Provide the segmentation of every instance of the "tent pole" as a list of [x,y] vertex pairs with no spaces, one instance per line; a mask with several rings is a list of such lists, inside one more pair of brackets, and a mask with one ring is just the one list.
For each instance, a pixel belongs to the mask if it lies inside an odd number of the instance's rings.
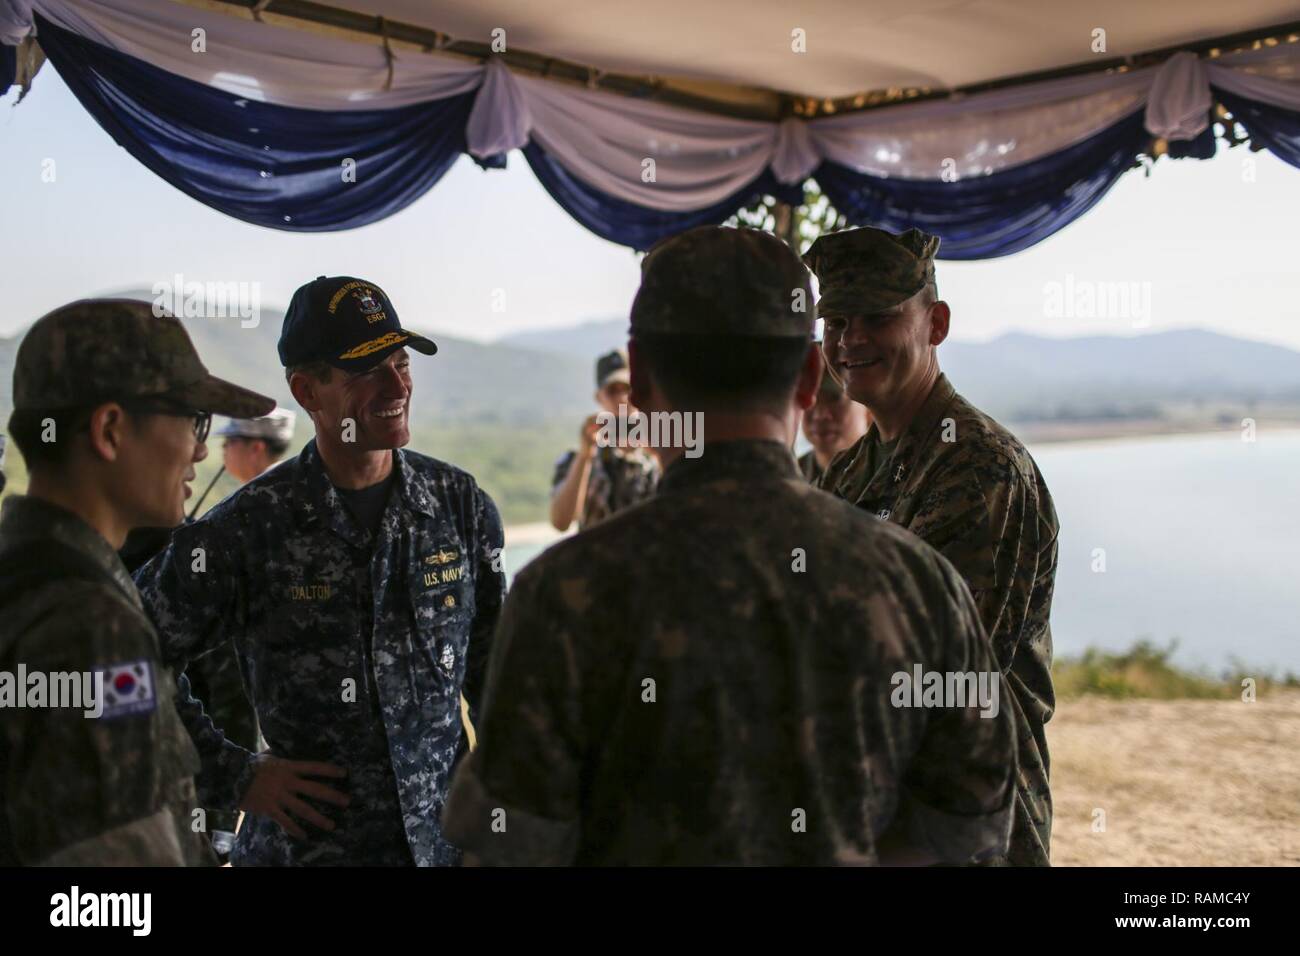
[[778,199],[775,203],[773,209],[773,233],[787,243],[796,253],[800,253],[797,209],[788,203]]

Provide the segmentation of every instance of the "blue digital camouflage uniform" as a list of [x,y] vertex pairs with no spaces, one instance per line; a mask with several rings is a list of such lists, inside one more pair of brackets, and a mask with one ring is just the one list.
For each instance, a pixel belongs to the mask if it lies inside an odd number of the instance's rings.
[[[395,482],[375,542],[356,522],[329,481],[313,440],[302,453],[250,482],[192,524],[177,530],[168,549],[136,575],[143,599],[162,636],[164,657],[179,672],[191,659],[232,639],[244,681],[270,751],[283,758],[332,762],[348,769],[348,778],[335,784],[352,796],[350,807],[318,806],[338,827],[329,833],[307,824],[308,841],[293,840],[271,819],[246,816],[230,859],[236,865],[282,864],[447,865],[459,862],[459,852],[444,838],[439,819],[452,766],[465,747],[458,702],[463,687],[472,719],[477,712],[488,654],[505,589],[500,558],[502,528],[496,506],[465,471],[414,452],[395,450]],[[234,807],[251,780],[253,757],[215,729],[182,680],[179,708],[201,754],[200,795],[218,807]]]

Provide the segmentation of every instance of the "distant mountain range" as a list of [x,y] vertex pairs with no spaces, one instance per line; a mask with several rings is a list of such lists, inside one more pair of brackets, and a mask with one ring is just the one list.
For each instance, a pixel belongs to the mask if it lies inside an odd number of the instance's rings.
[[[1169,404],[1274,402],[1300,404],[1300,351],[1199,330],[1179,330],[1131,337],[1109,336],[1057,339],[1014,332],[985,343],[949,342],[940,347],[941,364],[959,390],[981,408],[1009,422],[1139,415]],[[442,423],[517,426],[576,419],[592,410],[594,357],[626,342],[627,319],[611,319],[563,328],[513,334],[486,345],[435,332],[439,353],[431,358],[415,356],[413,422],[418,427]],[[184,319],[205,363],[216,374],[275,396],[284,406],[293,407],[275,349],[283,312],[263,307],[258,327],[242,329],[238,319]],[[0,340],[0,412],[8,416],[13,359],[19,336]],[[122,294],[152,301],[150,293],[134,290]]]
[[[414,383],[412,418],[417,427],[441,421],[463,424],[493,423],[526,425],[558,416],[576,420],[590,412],[592,363],[580,357],[524,349],[498,344],[483,344],[447,335],[430,333],[440,351],[433,357],[415,355],[412,364]],[[284,310],[262,306],[258,326],[243,328],[238,318],[207,319],[198,317],[183,320],[205,365],[214,374],[275,397],[284,407],[297,409],[286,384],[276,348]],[[0,341],[0,408],[6,421],[11,405],[12,362],[22,333]],[[134,289],[115,294],[121,297],[154,301],[150,292]]]
[[1066,339],[1040,337],[1022,333],[1007,334],[983,344],[951,342],[940,347],[941,365],[970,401],[1012,421],[1028,421],[1071,414],[1075,416],[1151,405],[1273,402],[1300,403],[1300,352],[1279,346],[1236,338],[1193,328],[1128,337],[1094,336]]
[[[1165,404],[1207,403],[1300,402],[1300,351],[1192,328],[1134,336],[1094,336],[1060,339],[1013,332],[983,343],[949,341],[938,349],[942,368],[963,395],[988,412],[1011,421],[1038,421],[1047,418],[1138,413]],[[627,319],[610,319],[558,329],[513,334],[500,338],[497,344],[585,358],[589,366],[597,355],[626,343]]]
[[613,349],[626,346],[629,321],[625,318],[587,321],[573,326],[509,334],[496,339],[497,344],[552,353],[586,357],[592,366],[596,357]]

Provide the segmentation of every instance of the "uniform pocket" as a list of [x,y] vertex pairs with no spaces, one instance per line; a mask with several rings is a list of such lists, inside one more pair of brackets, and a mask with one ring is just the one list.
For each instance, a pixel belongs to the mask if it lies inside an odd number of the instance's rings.
[[416,685],[425,688],[426,699],[442,720],[459,706],[459,695],[466,672],[469,637],[475,611],[475,601],[470,554],[459,540],[445,539],[440,543],[423,545],[416,552],[413,572],[410,582],[414,629],[413,642],[426,673],[416,676]]
[[437,683],[459,690],[465,675],[469,633],[473,616],[466,610],[458,606],[429,609],[427,613],[417,614],[417,624],[414,642],[437,679]]

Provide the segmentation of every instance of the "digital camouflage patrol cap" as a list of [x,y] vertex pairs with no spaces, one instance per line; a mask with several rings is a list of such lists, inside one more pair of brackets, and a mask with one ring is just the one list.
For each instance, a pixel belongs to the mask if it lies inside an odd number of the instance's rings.
[[181,321],[166,313],[159,315],[149,303],[123,299],[85,299],[61,307],[40,318],[24,336],[16,356],[13,375],[13,407],[17,411],[71,408],[136,398],[162,398],[195,410],[237,417],[254,417],[266,414],[275,406],[275,400],[212,376],[203,365]]
[[437,346],[428,338],[402,328],[395,309],[383,290],[370,281],[347,277],[329,277],[321,276],[296,290],[285,315],[278,347],[281,363],[286,367],[321,361],[346,371],[359,372],[372,368],[398,349],[408,347],[427,355],[436,354]]
[[657,243],[643,259],[641,283],[631,309],[631,332],[683,335],[732,335],[811,339],[816,318],[810,275],[795,252],[779,238],[756,229],[702,226]]
[[292,411],[277,408],[265,416],[251,419],[232,418],[214,432],[218,437],[259,439],[289,443],[292,439],[296,417]]
[[822,317],[871,314],[893,307],[917,294],[929,283],[934,283],[934,258],[940,243],[940,239],[914,228],[898,235],[872,227],[862,227],[819,236],[802,259],[818,278],[820,297],[817,310]]

